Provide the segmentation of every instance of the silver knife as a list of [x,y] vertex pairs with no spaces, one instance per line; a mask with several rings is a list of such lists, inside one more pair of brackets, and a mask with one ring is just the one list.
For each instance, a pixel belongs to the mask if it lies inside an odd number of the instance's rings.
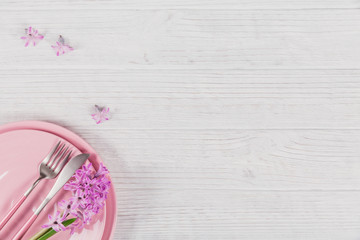
[[57,180],[45,199],[37,209],[32,216],[25,224],[12,240],[19,240],[23,237],[37,217],[43,209],[47,204],[74,174],[75,173],[77,169],[83,165],[90,155],[88,154],[81,154],[74,157],[70,160],[68,162],[59,175],[58,179]]

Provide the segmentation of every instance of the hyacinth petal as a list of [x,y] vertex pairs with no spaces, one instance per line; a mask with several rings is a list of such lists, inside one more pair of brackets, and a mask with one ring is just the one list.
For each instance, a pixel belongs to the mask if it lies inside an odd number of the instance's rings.
[[52,225],[48,224],[44,224],[43,226],[42,224],[42,228],[48,228]]

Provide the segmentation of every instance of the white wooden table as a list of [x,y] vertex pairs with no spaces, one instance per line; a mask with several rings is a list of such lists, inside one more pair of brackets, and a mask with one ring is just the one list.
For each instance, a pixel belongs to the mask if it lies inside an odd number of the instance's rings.
[[[45,120],[64,126],[84,137],[100,154],[110,169],[116,188],[118,207],[118,220],[115,239],[230,239],[253,240],[360,240],[360,0],[354,0],[115,0],[0,0],[0,124],[22,120]],[[29,24],[47,36],[37,47],[24,48],[20,38]],[[90,117],[93,104],[110,106],[113,119],[97,126]],[[50,46],[60,34],[76,49],[71,53],[57,58]]]

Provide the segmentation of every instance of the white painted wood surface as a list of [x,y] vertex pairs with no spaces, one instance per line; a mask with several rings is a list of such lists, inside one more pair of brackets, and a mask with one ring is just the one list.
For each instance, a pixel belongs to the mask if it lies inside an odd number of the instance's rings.
[[[1,0],[0,5],[0,76],[1,124],[22,120],[45,120],[65,126],[82,136],[97,150],[111,170],[116,189],[119,210],[115,239],[164,239],[321,240],[360,240],[360,2],[356,0],[276,0],[117,0]],[[36,48],[24,48],[20,36],[29,24],[37,28],[47,36]],[[93,104],[110,106],[113,119],[98,126],[89,118]],[[61,33],[76,50],[68,55],[57,58],[50,47]]]

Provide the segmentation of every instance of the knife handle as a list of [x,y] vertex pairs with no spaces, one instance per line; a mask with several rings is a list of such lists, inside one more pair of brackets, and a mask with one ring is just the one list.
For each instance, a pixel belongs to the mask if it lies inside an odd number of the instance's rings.
[[18,200],[16,204],[12,207],[5,217],[1,220],[0,225],[0,231],[7,223],[17,210],[22,204],[26,199],[28,197],[25,195],[23,195],[21,199]]
[[31,226],[36,219],[37,219],[38,215],[34,213],[31,217],[20,230],[15,236],[13,239],[14,240],[21,240],[22,238]]
[[0,225],[0,231],[7,223],[14,214],[26,199],[28,196],[32,191],[44,177],[42,176],[40,176],[32,185],[25,193],[16,203],[10,210],[5,217],[1,220]]

